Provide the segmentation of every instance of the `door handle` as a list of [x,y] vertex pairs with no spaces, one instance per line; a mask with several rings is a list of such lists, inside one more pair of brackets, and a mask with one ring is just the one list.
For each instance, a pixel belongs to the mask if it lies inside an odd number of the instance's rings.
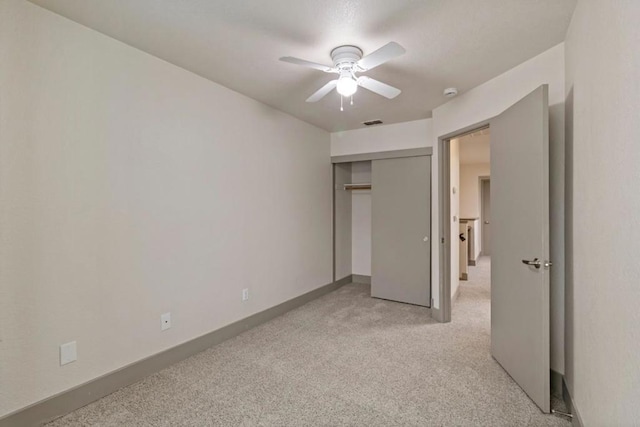
[[484,221],[484,224],[489,224],[489,221]]
[[526,265],[535,267],[536,269],[540,269],[542,264],[540,260],[538,258],[534,258],[534,260],[522,260],[522,263]]

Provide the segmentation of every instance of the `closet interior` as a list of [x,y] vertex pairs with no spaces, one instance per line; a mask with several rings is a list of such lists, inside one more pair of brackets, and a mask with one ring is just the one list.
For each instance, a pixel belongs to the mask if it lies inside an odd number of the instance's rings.
[[339,243],[336,247],[336,278],[340,279],[352,275],[354,282],[371,284],[371,161],[355,161],[357,162],[341,163],[335,165],[335,194],[335,214],[336,238]]
[[429,307],[431,303],[431,242],[430,238],[431,224],[431,156],[419,155],[363,160],[357,159],[334,162],[334,268],[336,281],[350,276],[353,282],[371,284],[371,296],[396,301]]

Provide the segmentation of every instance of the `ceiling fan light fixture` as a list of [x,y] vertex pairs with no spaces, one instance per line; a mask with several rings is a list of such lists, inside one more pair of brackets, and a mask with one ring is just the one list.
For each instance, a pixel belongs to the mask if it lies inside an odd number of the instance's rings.
[[356,80],[349,76],[341,76],[338,80],[336,88],[339,94],[345,97],[349,97],[356,93],[358,85]]
[[360,87],[389,99],[393,99],[400,94],[401,90],[387,84],[366,76],[355,77],[357,73],[363,73],[379,66],[405,53],[405,49],[397,43],[390,42],[364,57],[361,49],[355,46],[349,45],[339,46],[332,50],[330,55],[333,62],[333,67],[293,57],[280,57],[281,61],[303,66],[325,72],[339,74],[338,78],[327,83],[307,98],[306,102],[317,102],[327,95],[334,89],[341,95],[341,110],[343,110],[342,103],[344,97],[351,98],[351,105],[353,105],[352,97]]

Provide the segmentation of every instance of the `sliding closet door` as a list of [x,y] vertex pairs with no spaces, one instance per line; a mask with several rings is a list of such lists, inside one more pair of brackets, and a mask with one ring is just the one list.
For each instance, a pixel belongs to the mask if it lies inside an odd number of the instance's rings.
[[431,194],[431,168],[429,156],[372,160],[372,277],[371,294],[374,297],[425,306],[430,306],[430,255]]

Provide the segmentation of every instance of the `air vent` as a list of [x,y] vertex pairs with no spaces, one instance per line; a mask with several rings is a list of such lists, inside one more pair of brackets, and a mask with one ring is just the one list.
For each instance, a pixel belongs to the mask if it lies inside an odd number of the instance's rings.
[[366,121],[362,123],[367,126],[378,125],[383,123],[382,121],[378,119],[379,120],[376,120]]

